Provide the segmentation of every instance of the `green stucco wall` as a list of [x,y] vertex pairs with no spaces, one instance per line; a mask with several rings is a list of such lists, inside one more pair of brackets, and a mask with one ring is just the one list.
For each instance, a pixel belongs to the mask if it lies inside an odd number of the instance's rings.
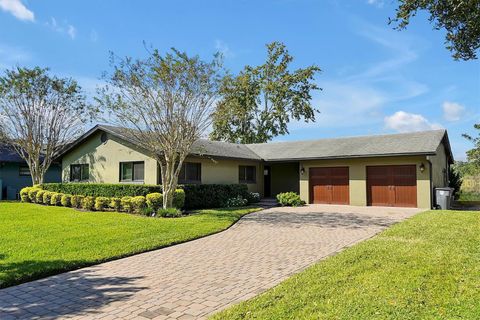
[[[431,208],[431,194],[429,166],[426,157],[422,156],[416,157],[388,157],[368,158],[325,160],[321,160],[301,161],[299,165],[305,169],[305,173],[300,176],[300,197],[309,204],[309,167],[320,167],[349,166],[349,179],[350,205],[367,206],[367,200],[366,167],[376,165],[416,165],[417,169],[417,206],[420,208]],[[425,168],[424,172],[420,172],[420,164],[424,162]]]
[[428,160],[430,160],[432,167],[432,184],[434,188],[440,187],[444,187],[448,186],[448,162],[444,145],[442,142],[438,147],[436,151],[436,156],[428,156]]

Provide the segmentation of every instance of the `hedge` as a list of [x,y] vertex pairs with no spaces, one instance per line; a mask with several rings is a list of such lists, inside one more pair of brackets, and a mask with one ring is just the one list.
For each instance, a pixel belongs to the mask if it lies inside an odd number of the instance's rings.
[[[41,188],[48,191],[67,194],[100,197],[112,197],[121,198],[125,197],[146,196],[153,193],[161,193],[163,188],[159,185],[116,184],[84,183],[46,183],[41,185]],[[185,200],[184,209],[191,209],[216,208],[226,206],[229,199],[241,197],[250,201],[251,197],[246,184],[196,184],[194,185],[184,185],[178,187],[185,191]]]
[[145,196],[150,193],[162,192],[162,187],[159,185],[124,184],[114,184],[92,183],[46,183],[41,185],[41,188],[48,191],[67,194],[100,197],[119,197],[119,198],[127,196]]

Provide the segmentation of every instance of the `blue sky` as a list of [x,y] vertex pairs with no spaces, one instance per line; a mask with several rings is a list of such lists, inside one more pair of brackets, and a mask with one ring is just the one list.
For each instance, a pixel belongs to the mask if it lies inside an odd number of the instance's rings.
[[406,31],[398,32],[386,23],[393,16],[396,1],[368,0],[344,1],[295,1],[291,0],[275,1],[94,1],[0,0],[0,69],[16,65],[49,67],[54,74],[75,77],[89,94],[93,94],[103,71],[108,70],[108,52],[112,49],[117,55],[140,57],[145,55],[143,41],[163,51],[173,47],[208,58],[216,51],[224,52],[226,68],[236,72],[247,64],[254,65],[262,63],[265,57],[265,44],[272,41],[283,41],[295,58],[294,68],[316,63],[323,70],[316,80],[323,91],[314,94],[313,104],[320,110],[315,123],[293,122],[290,126],[290,135],[279,137],[275,140],[292,140],[398,132],[439,128],[447,128],[456,159],[463,159],[471,145],[460,136],[464,132],[474,133],[473,124],[480,121],[480,64],[478,60],[465,62],[454,61],[444,46],[444,32],[432,30],[425,14],[419,14]]

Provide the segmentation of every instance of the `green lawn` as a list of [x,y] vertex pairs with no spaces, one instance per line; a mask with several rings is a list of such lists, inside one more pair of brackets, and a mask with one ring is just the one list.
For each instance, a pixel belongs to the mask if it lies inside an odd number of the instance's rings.
[[151,218],[111,212],[82,212],[69,208],[44,206],[33,204],[13,202],[0,202],[0,288],[89,265],[194,239],[226,229],[246,213],[260,210],[256,208],[202,210],[197,214],[179,218]]
[[475,319],[480,318],[480,211],[428,211],[396,225],[370,240],[359,244],[319,263],[286,281],[262,295],[215,315],[214,319]]

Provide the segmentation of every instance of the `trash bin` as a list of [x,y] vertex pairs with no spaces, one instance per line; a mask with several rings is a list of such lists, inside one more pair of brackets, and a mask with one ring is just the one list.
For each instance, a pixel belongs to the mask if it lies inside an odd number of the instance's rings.
[[443,187],[441,188],[437,188],[435,189],[436,193],[436,207],[443,210],[447,210],[450,209],[451,205],[451,200],[453,196],[453,193],[454,189],[452,188],[447,187]]

